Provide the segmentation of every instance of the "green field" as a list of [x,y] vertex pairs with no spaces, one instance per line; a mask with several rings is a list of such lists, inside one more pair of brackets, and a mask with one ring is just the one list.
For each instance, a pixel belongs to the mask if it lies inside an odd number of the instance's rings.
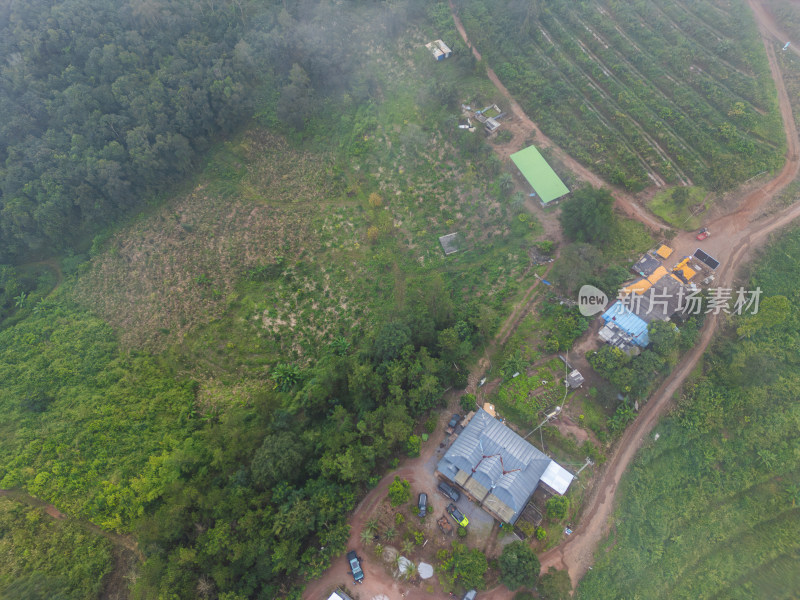
[[648,209],[668,223],[677,229],[687,230],[691,231],[699,228],[704,222],[704,216],[711,204],[706,191],[699,187],[690,187],[688,191],[688,197],[685,201],[677,202],[672,195],[676,188],[657,193],[648,204]]
[[658,182],[702,185],[715,190],[728,189],[763,170],[772,170],[782,165],[785,146],[775,92],[761,41],[746,2],[714,0],[622,3],[603,1],[577,3],[565,0],[543,4],[502,1],[489,5],[479,0],[461,0],[455,3],[471,40],[540,128],[572,155],[610,181],[635,191]]
[[624,478],[610,537],[597,554],[595,565],[580,584],[579,597],[588,599],[635,598],[795,598],[800,585],[800,451],[798,443],[800,380],[796,347],[800,339],[800,310],[788,300],[796,298],[800,277],[800,231],[794,230],[776,241],[753,270],[750,285],[765,290],[758,315],[737,318],[707,354],[703,369],[682,391],[676,412],[657,427],[658,441],[651,437]]

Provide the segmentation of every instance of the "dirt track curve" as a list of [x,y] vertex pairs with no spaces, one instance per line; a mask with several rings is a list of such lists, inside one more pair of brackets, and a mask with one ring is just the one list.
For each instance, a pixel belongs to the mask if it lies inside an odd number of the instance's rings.
[[75,521],[86,530],[106,538],[112,543],[112,555],[114,562],[114,569],[105,576],[98,600],[121,600],[128,597],[128,586],[127,575],[135,563],[144,561],[144,557],[139,549],[136,541],[129,535],[122,535],[107,531],[88,521],[73,518],[61,512],[53,505],[19,490],[0,489],[0,498],[5,497],[17,502],[41,509],[54,519],[69,519]]
[[[567,570],[575,586],[592,564],[595,549],[609,531],[615,493],[623,473],[659,419],[671,405],[671,400],[692,370],[712,339],[721,318],[712,315],[706,321],[698,344],[682,359],[668,379],[662,384],[617,444],[584,507],[580,526],[566,542],[540,556],[543,572],[550,566]],[[753,0],[748,0],[762,34],[772,76],[775,82],[787,141],[787,161],[776,177],[744,196],[736,210],[712,223],[714,235],[704,243],[704,250],[726,258],[717,274],[717,287],[731,287],[738,268],[751,256],[752,251],[766,242],[770,234],[800,217],[800,203],[769,217],[761,217],[758,211],[798,175],[798,136],[789,100],[777,62],[774,45],[768,40],[771,35],[782,42],[786,40],[767,11]],[[491,68],[487,68],[488,77],[506,98],[516,119],[530,133],[535,132],[539,146],[552,148],[557,157],[581,178],[595,186],[610,188],[620,209],[656,231],[666,227],[626,193],[609,185],[565,153],[540,131],[513,99]],[[403,468],[387,476],[356,508],[352,521],[350,547],[360,547],[357,538],[371,511],[386,491],[395,474],[409,479],[413,485],[421,483],[433,486],[434,481],[416,482],[424,469],[419,469],[436,451],[443,435],[440,427],[420,458],[404,462]],[[365,561],[366,582],[358,591],[365,600],[384,593],[388,598],[448,598],[441,592],[431,594],[393,580],[376,561]],[[320,598],[321,594],[347,579],[345,566],[334,564],[322,578],[310,584],[305,593],[306,598]],[[519,320],[529,309],[531,287],[517,310],[510,316],[496,337],[497,342],[508,337]],[[697,245],[693,233],[683,233],[673,240],[677,257],[691,253]],[[510,600],[514,594],[502,586],[484,594],[495,600]],[[451,8],[458,31],[479,60],[481,55],[471,45],[451,3]],[[486,362],[482,359],[470,377],[471,387],[483,369]]]

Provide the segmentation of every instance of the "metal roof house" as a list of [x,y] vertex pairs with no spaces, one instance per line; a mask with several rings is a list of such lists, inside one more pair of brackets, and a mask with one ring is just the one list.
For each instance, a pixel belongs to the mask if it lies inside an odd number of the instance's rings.
[[649,340],[647,322],[632,312],[628,307],[617,301],[601,316],[611,330],[617,330],[623,332],[628,337],[627,341],[643,348],[649,344]]
[[488,512],[501,521],[512,524],[516,522],[539,484],[552,493],[565,494],[574,476],[484,410],[480,408],[437,465],[437,471],[442,475],[462,488]]
[[569,189],[550,166],[535,146],[532,145],[511,155],[511,159],[539,197],[541,204],[545,206],[569,193]]

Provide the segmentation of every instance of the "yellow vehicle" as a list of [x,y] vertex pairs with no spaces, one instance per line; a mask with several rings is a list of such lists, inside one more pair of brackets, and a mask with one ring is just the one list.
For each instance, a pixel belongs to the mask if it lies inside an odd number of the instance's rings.
[[461,513],[452,502],[447,508],[447,511],[457,524],[463,527],[467,526],[469,522],[466,516]]

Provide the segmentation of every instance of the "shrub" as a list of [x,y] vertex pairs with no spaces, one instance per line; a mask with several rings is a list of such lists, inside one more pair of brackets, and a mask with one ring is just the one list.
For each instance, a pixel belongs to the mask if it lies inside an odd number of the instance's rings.
[[466,537],[467,533],[467,531],[466,527],[460,526],[459,527],[457,532],[459,537],[462,538]]
[[396,476],[393,482],[389,485],[388,494],[392,506],[398,506],[407,502],[410,500],[411,495],[409,482]]
[[560,520],[566,517],[569,507],[569,500],[563,496],[554,496],[548,500],[546,504],[547,516],[557,520]]
[[411,435],[407,442],[407,452],[410,457],[416,457],[420,455],[421,447],[421,441],[419,436],[415,435]]
[[426,432],[430,434],[434,432],[436,428],[438,423],[438,419],[437,415],[432,415],[425,423],[424,427]]
[[551,566],[545,575],[543,575],[537,588],[542,598],[546,600],[569,600],[572,589],[571,582],[568,573],[563,570],[558,570]]
[[511,591],[520,587],[535,587],[540,569],[540,563],[532,549],[524,541],[515,541],[505,546],[499,559],[499,563],[501,574],[501,580]]
[[474,394],[466,393],[461,396],[460,401],[460,406],[463,412],[468,412],[475,409],[476,403],[476,398]]
[[403,525],[405,521],[405,516],[401,513],[396,513],[395,518],[395,523],[398,527]]
[[535,534],[536,539],[541,541],[546,539],[547,535],[547,531],[542,527],[536,527]]

